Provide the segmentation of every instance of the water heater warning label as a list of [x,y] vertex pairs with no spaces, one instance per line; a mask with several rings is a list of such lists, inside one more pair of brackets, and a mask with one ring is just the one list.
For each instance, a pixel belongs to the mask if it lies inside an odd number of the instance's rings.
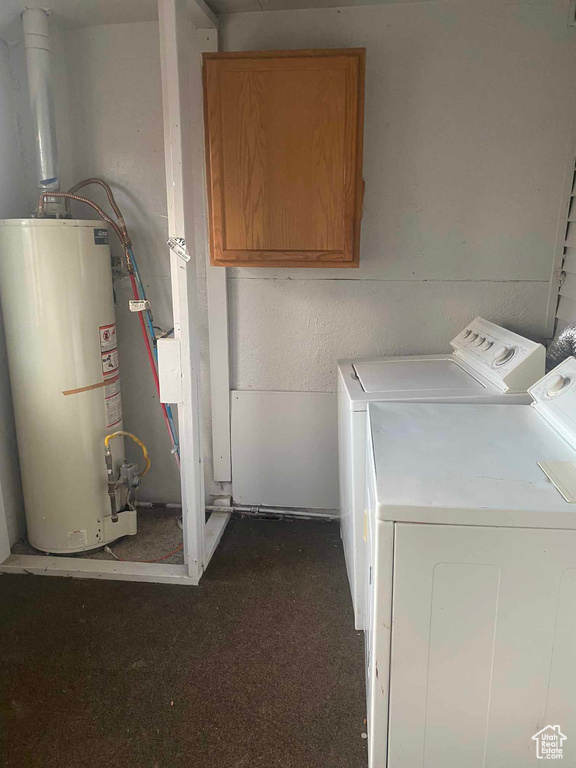
[[122,421],[122,412],[119,375],[109,376],[118,372],[119,363],[117,346],[116,325],[114,324],[104,325],[99,327],[100,342],[102,366],[102,372],[105,378],[105,393],[106,425],[108,429],[117,425]]
[[106,424],[107,428],[113,427],[120,423],[122,419],[122,411],[120,391],[120,382],[118,377],[115,377],[106,384],[105,389]]
[[117,348],[116,324],[112,324],[99,327],[100,342],[101,352],[108,352]]
[[117,349],[112,349],[114,350],[103,352],[101,353],[102,365],[102,371],[104,375],[116,372],[119,366],[118,353]]
[[122,409],[120,392],[119,392],[105,399],[106,409],[106,416],[107,428],[114,427],[122,421]]
[[120,382],[118,377],[114,377],[114,378],[107,382],[105,388],[105,398],[110,398],[120,393]]

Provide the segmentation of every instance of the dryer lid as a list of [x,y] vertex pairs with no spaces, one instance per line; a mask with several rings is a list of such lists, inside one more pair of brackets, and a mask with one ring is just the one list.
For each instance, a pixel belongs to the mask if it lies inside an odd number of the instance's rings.
[[469,390],[471,393],[485,389],[484,385],[466,370],[451,356],[439,359],[396,359],[356,362],[352,366],[365,393],[403,392],[444,391],[448,393],[452,390]]
[[379,519],[412,522],[472,525],[576,528],[576,506],[566,502],[538,465],[542,462],[575,462],[576,451],[528,405],[499,404],[409,403],[371,402],[368,407],[369,424],[376,479],[376,511]]

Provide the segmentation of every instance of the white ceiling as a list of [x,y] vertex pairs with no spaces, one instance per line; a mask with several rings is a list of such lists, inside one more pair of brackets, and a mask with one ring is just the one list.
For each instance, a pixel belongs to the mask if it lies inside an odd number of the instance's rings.
[[382,5],[395,3],[418,2],[423,0],[207,0],[208,3],[217,14],[262,11],[290,10],[337,7],[347,7],[377,5]]
[[[157,0],[0,0],[0,37],[9,41],[20,39],[21,35],[20,13],[27,7],[39,7],[48,8],[57,20],[66,27],[80,27],[129,22],[157,20]],[[206,0],[215,14],[337,7],[346,7],[411,2],[419,0]]]

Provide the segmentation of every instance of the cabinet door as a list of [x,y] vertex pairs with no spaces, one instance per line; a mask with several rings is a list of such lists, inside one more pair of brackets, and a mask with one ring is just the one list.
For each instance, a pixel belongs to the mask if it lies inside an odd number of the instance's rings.
[[576,531],[403,524],[396,524],[389,721],[388,768],[526,768],[539,765],[535,735],[547,725],[557,726],[570,738],[564,744],[563,765],[576,764],[576,655]]
[[362,191],[362,158],[364,49],[204,54],[204,81],[207,170],[212,264],[225,266],[354,267],[358,265]]

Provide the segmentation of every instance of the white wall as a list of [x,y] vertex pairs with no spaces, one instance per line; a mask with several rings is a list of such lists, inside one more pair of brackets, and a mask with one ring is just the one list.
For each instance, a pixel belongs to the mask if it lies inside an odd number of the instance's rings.
[[233,388],[335,391],[335,359],[363,355],[424,353],[447,350],[449,339],[477,313],[538,339],[543,339],[557,225],[572,137],[570,122],[576,86],[576,29],[567,27],[568,1],[474,3],[447,1],[336,9],[236,14],[224,17],[222,41],[224,50],[367,47],[364,173],[366,184],[359,270],[236,269],[230,272],[231,323],[233,342]]
[[[16,107],[17,95],[11,68],[8,45],[0,39],[0,219],[28,215],[28,202],[25,189],[22,158],[23,147],[20,137],[18,114]],[[14,422],[1,310],[0,311],[0,510],[3,506],[6,513],[10,543],[13,544],[24,532],[23,502],[22,498]]]

